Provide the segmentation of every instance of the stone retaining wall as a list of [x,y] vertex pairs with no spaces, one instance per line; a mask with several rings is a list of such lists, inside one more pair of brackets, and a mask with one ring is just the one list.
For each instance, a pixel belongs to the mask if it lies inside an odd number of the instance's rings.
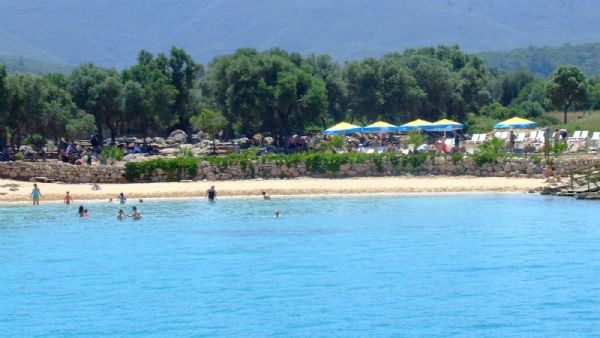
[[24,162],[20,161],[14,162],[0,162],[0,177],[21,180],[42,180],[59,181],[69,183],[122,183],[126,182],[124,175],[124,167],[121,165],[97,165],[93,166],[81,165],[73,165],[53,160],[49,160],[45,162]]
[[[360,164],[342,164],[337,172],[314,173],[310,171],[304,163],[289,165],[279,163],[256,161],[246,166],[234,165],[224,167],[201,161],[196,177],[190,177],[185,173],[180,179],[209,180],[209,181],[257,178],[273,179],[280,178],[291,178],[307,176],[312,177],[360,177],[414,175],[444,175],[449,176],[468,175],[484,177],[488,176],[501,177],[543,177],[543,171],[546,165],[545,160],[535,161],[529,158],[512,158],[502,159],[496,164],[485,164],[478,167],[469,156],[459,159],[448,157],[429,157],[419,166],[414,169],[410,163],[403,164],[401,159],[395,166],[385,158],[379,165],[371,161]],[[0,177],[22,180],[43,180],[60,181],[70,183],[126,183],[124,165],[72,165],[55,161],[45,162],[0,162]],[[600,164],[600,157],[590,157],[583,159],[572,159],[560,158],[553,161],[557,172],[562,172],[595,164]],[[170,180],[167,174],[158,168],[152,177],[142,179],[142,181],[160,182]]]

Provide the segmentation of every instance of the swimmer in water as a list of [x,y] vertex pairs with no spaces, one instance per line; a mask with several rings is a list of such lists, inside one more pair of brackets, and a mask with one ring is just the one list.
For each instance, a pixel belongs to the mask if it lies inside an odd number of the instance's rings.
[[65,196],[64,199],[64,203],[68,205],[72,203],[73,201],[73,199],[69,192],[70,191],[67,191]]
[[130,216],[135,220],[141,219],[142,217],[142,213],[137,210],[137,207],[133,206],[132,209],[132,214]]
[[217,197],[217,196],[214,184],[206,191],[206,196],[204,197],[208,198],[209,202],[213,202],[216,201]]
[[83,205],[80,205],[79,209],[78,210],[77,215],[80,217],[84,217],[84,214],[85,210]]
[[84,209],[83,214],[82,218],[83,217],[89,217],[90,215],[88,211],[88,209]]
[[108,202],[111,203],[113,202],[113,199],[111,198],[110,197]]
[[281,214],[279,210],[276,210],[273,217],[276,218],[280,218],[281,216]]
[[143,203],[143,199],[139,199],[139,203]]
[[122,209],[120,210],[119,211],[117,217],[118,220],[124,220],[127,216]]
[[127,199],[123,193],[120,193],[118,197],[116,198],[119,200],[120,204],[125,204]]
[[269,200],[272,198],[264,191],[263,190],[262,195],[264,200]]

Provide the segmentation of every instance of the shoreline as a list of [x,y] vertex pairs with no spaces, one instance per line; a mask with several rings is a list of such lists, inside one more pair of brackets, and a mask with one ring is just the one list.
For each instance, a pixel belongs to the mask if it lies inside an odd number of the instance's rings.
[[[368,192],[362,193],[331,193],[309,194],[304,194],[270,195],[275,200],[299,198],[338,198],[366,196],[371,197],[404,197],[437,196],[441,197],[445,196],[464,195],[502,195],[531,194],[526,191],[455,191],[451,192],[399,192],[395,193],[391,192],[377,193]],[[205,198],[197,196],[182,196],[180,197],[145,197],[141,198],[144,202],[151,201],[179,201],[184,200],[201,201],[205,201]],[[253,200],[257,199],[262,200],[260,195],[230,195],[226,196],[219,196],[218,200]],[[30,205],[32,200],[16,200],[14,201],[0,200],[0,205]],[[107,198],[101,199],[80,199],[71,203],[74,205],[81,201],[92,203],[102,203],[107,202]],[[40,205],[45,204],[63,204],[63,200],[54,199],[48,200],[40,201]],[[128,204],[138,203],[138,197],[133,198],[128,198]],[[113,197],[113,204],[119,204],[119,202]]]
[[[115,199],[121,191],[131,200],[138,199],[167,199],[202,198],[210,185],[215,185],[219,197],[230,197],[245,198],[260,197],[261,192],[266,191],[270,196],[285,197],[303,196],[368,195],[430,194],[463,193],[512,193],[527,192],[547,185],[543,179],[535,178],[454,176],[398,176],[390,177],[344,178],[338,179],[314,178],[281,179],[267,180],[261,179],[230,181],[212,181],[109,184],[101,184],[102,190],[91,190],[91,184],[38,183],[42,194],[41,202],[62,201],[66,191],[70,191],[75,203],[83,200],[87,201]],[[0,179],[0,203],[29,202],[33,182],[28,182]],[[10,187],[18,189],[10,192]]]

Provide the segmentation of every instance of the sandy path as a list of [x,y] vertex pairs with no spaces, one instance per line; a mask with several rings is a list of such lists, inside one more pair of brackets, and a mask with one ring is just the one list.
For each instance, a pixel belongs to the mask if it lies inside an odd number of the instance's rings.
[[[75,200],[105,199],[117,197],[118,193],[123,192],[130,198],[187,197],[194,197],[203,196],[207,188],[213,183],[216,187],[219,196],[238,196],[259,195],[263,190],[272,195],[329,194],[385,193],[440,192],[524,192],[544,185],[543,180],[539,179],[520,178],[478,177],[452,177],[437,176],[433,177],[390,177],[368,178],[333,179],[304,178],[289,180],[253,180],[204,182],[151,183],[121,184],[101,184],[102,189],[98,191],[91,190],[91,184],[70,184],[38,183],[43,196],[42,200],[62,200],[66,191],[69,191]],[[33,184],[29,182],[6,180],[0,179],[0,201],[8,202],[17,201],[28,201]]]

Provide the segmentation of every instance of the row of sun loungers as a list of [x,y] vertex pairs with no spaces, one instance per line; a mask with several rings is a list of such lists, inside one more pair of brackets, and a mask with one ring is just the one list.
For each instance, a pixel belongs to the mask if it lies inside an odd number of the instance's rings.
[[[600,131],[593,132],[591,137],[589,137],[590,133],[589,131],[575,131],[572,136],[566,138],[567,146],[567,150],[571,152],[588,149],[591,150],[597,150],[600,146]],[[545,130],[533,130],[527,136],[527,132],[517,132],[516,135],[515,143],[520,144],[527,143],[536,146],[540,146],[544,144],[545,140]],[[470,140],[466,141],[467,144],[480,144],[490,137],[488,134],[474,134]],[[495,131],[493,137],[499,138],[508,141],[510,133],[507,131]],[[451,139],[450,139],[445,142],[449,143]]]

